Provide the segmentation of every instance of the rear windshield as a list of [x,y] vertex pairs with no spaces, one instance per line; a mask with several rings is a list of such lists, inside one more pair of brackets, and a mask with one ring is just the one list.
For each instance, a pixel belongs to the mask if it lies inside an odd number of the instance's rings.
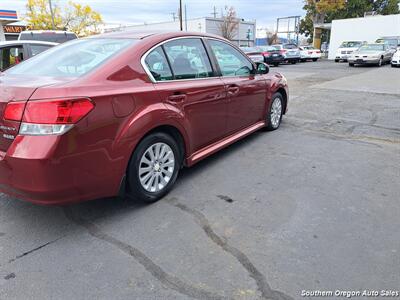
[[76,39],[77,37],[74,33],[70,33],[62,32],[64,33],[48,32],[23,32],[22,34],[21,32],[19,39],[22,40],[32,40],[43,41],[59,43],[63,43],[72,40]]
[[287,44],[282,47],[285,49],[297,49],[298,47],[296,45],[292,44]]
[[52,48],[8,70],[7,74],[20,75],[46,76],[55,77],[81,77],[102,64],[108,59],[117,54],[122,50],[135,42],[135,40],[123,39],[83,39],[72,41]]
[[346,41],[341,44],[340,48],[356,48],[361,46],[362,44],[362,42],[354,41]]
[[260,50],[265,51],[274,51],[278,50],[276,47],[272,46],[260,46],[260,48],[259,46]]

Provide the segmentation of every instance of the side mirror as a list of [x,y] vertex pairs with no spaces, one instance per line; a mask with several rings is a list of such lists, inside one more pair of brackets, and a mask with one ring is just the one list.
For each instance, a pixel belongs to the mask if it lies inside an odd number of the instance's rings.
[[257,69],[257,74],[268,74],[269,72],[269,68],[268,64],[267,64],[263,62],[258,62],[256,63]]

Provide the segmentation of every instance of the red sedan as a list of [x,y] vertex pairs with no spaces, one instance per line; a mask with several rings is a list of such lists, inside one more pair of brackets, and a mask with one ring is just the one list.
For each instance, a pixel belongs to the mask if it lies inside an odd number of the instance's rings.
[[237,47],[217,36],[194,33],[130,33],[124,32],[71,41],[47,51],[8,70],[0,76],[0,190],[15,197],[40,204],[63,204],[119,195],[123,195],[149,202],[158,200],[171,189],[182,166],[189,166],[259,129],[275,130],[279,127],[283,114],[287,111],[288,93],[286,78],[277,73],[270,73],[267,64],[254,63]]

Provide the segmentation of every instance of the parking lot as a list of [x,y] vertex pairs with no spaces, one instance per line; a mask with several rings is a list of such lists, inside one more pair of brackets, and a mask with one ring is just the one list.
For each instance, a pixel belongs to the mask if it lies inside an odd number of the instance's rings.
[[103,199],[67,207],[42,207],[19,201],[4,195],[0,197],[0,299],[292,299],[306,299],[300,295],[305,290],[398,290],[400,279],[400,207],[398,202],[400,191],[400,70],[387,66],[350,68],[348,64],[324,61],[281,66],[270,70],[282,72],[288,79],[290,91],[289,111],[279,130],[267,133],[258,132],[194,166],[183,170],[173,191],[162,200],[152,205],[144,205],[119,199]]

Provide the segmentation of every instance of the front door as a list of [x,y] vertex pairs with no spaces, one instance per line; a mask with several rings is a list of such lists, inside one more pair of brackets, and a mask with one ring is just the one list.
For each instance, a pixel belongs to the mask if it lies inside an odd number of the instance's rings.
[[228,132],[232,133],[261,121],[265,118],[264,114],[267,97],[267,86],[264,77],[260,75],[256,75],[254,67],[250,60],[239,51],[230,45],[221,41],[211,39],[207,41],[217,61],[229,99],[228,106]]

